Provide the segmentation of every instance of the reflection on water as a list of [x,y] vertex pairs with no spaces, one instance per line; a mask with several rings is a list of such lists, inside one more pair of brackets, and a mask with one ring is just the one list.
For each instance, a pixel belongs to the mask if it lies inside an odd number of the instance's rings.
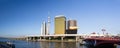
[[[0,38],[0,41],[6,42],[7,41],[14,43],[16,48],[91,48],[90,46],[88,47],[89,46],[80,45],[80,43],[76,42],[39,42],[25,41],[17,40],[13,40],[2,38]],[[118,48],[120,47],[119,45]],[[108,47],[110,48],[110,46]],[[108,44],[107,43],[107,45],[108,45]],[[101,47],[100,46],[100,48],[101,48]],[[104,47],[103,46],[103,48],[104,48]]]
[[83,46],[79,46],[81,45],[77,42],[40,42],[40,48],[86,48]]
[[4,42],[8,41],[14,43],[16,48],[87,48],[84,46],[79,46],[81,45],[77,42],[37,42],[25,41],[17,40],[13,40],[2,38],[0,38],[0,41],[4,41]]

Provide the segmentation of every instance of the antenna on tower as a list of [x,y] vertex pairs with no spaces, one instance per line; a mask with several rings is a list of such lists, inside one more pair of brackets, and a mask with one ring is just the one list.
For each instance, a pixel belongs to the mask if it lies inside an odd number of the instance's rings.
[[49,16],[50,12],[48,12],[48,23],[50,23],[50,14]]

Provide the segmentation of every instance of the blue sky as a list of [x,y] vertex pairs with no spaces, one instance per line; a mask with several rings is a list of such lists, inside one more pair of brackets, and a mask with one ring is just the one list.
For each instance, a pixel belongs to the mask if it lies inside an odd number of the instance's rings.
[[[93,32],[99,33],[102,34],[101,28],[102,29],[106,29],[106,33],[115,34],[116,34],[120,33],[120,1],[118,0],[0,0],[0,36],[9,37],[23,36],[28,35],[40,35],[40,30],[41,24],[43,21],[47,21],[47,17],[50,16],[51,18],[51,27],[50,34],[54,34],[54,17],[57,15],[65,15],[67,19],[67,20],[72,19],[73,19],[77,20],[78,30],[78,34],[89,34]],[[49,14],[47,13],[50,12]]]

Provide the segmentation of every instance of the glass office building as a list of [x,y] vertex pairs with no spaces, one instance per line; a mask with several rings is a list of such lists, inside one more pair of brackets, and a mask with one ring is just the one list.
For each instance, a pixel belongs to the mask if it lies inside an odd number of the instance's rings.
[[66,30],[66,17],[63,15],[58,15],[60,16],[56,16],[55,19],[55,34],[65,34]]

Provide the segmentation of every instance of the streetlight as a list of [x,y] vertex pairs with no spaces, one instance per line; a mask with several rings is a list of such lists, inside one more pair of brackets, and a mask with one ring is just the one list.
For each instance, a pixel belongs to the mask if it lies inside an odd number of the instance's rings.
[[104,32],[107,30],[103,29],[102,30],[104,36]]

